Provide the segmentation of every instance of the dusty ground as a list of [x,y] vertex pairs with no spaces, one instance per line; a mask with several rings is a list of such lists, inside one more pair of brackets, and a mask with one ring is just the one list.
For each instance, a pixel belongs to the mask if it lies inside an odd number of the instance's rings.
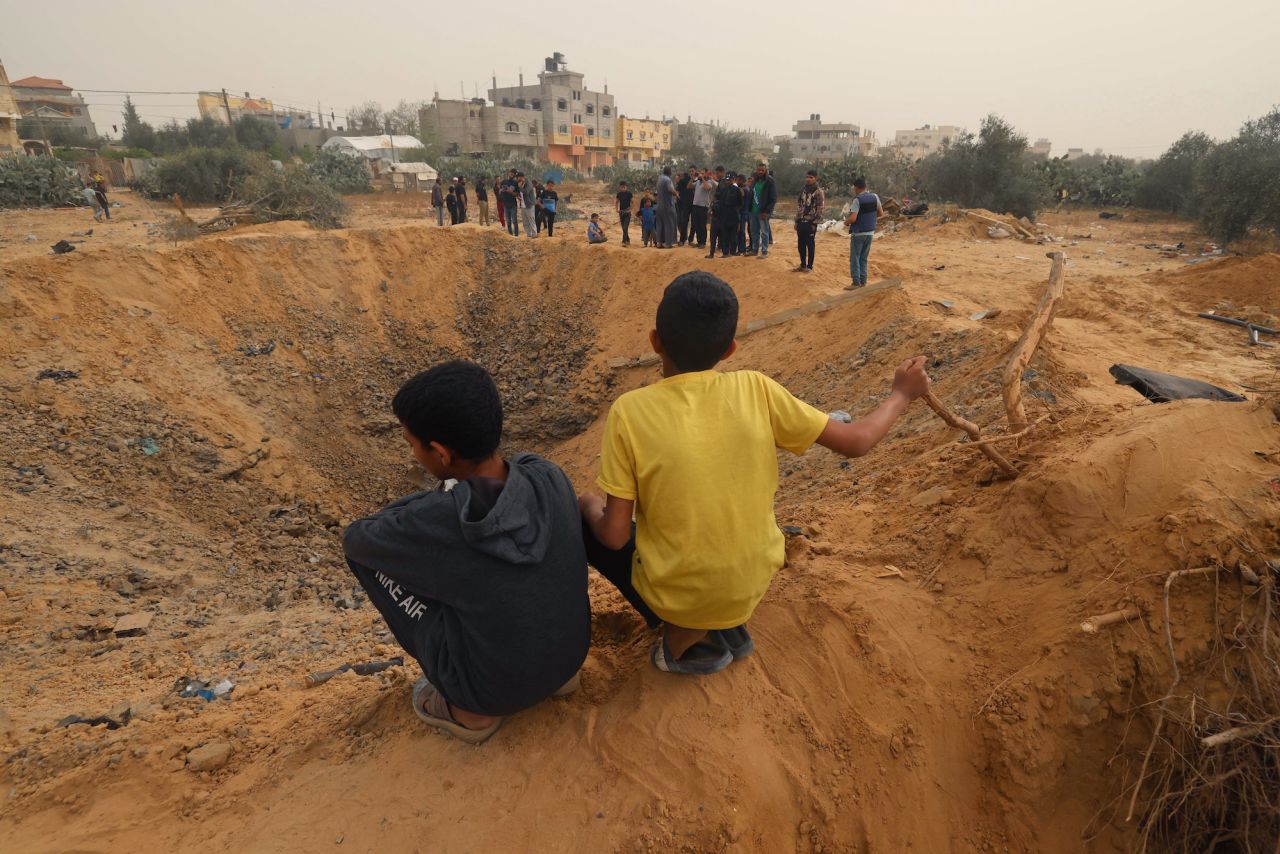
[[[326,234],[282,224],[172,245],[147,232],[165,211],[121,193],[116,222],[98,227],[84,211],[0,213],[0,626],[0,851],[234,850],[485,851],[1122,851],[1136,838],[1120,804],[1150,730],[1141,709],[1168,684],[1157,610],[1166,573],[1211,562],[1260,564],[1280,551],[1280,443],[1277,351],[1248,346],[1243,331],[1194,317],[1212,308],[1278,326],[1280,257],[1165,257],[1142,244],[1204,241],[1185,226],[1154,218],[1101,222],[1084,213],[1045,217],[1053,246],[991,240],[968,222],[920,221],[875,242],[871,279],[901,278],[896,288],[750,336],[727,366],[764,370],[819,407],[864,412],[876,403],[898,359],[926,352],[938,397],[994,434],[1004,429],[999,372],[1045,286],[1047,247],[1068,253],[1066,299],[1028,378],[1034,427],[1021,443],[1003,445],[1023,473],[1010,482],[920,405],[871,456],[850,463],[818,448],[799,460],[782,453],[778,519],[803,530],[752,624],[759,652],[718,677],[692,681],[655,672],[645,661],[651,637],[606,586],[594,579],[595,641],[579,693],[515,716],[490,743],[475,749],[421,729],[407,704],[413,666],[304,687],[305,674],[399,653],[340,562],[341,525],[422,481],[390,421],[389,398],[403,378],[448,354],[474,357],[495,372],[509,410],[508,448],[539,450],[562,464],[581,489],[593,483],[603,412],[618,393],[656,379],[655,368],[609,369],[610,359],[641,355],[660,289],[676,274],[704,264],[738,289],[746,321],[839,292],[847,280],[847,240],[821,235],[814,275],[788,274],[794,250],[784,225],[774,258],[704,261],[694,251],[584,246],[577,226],[553,240],[511,240],[495,228],[426,226],[418,199],[355,199],[355,228]],[[1248,396],[1248,403],[1149,403],[1106,373],[1117,361],[1206,379]],[[1189,581],[1176,604],[1179,656],[1201,656],[1209,588]],[[1085,616],[1136,605],[1144,616],[1090,638],[1077,628]],[[181,698],[188,680],[236,684],[226,699]],[[95,232],[68,257],[47,256],[48,244],[90,226]],[[117,617],[152,614],[146,635],[115,638]],[[579,187],[581,208],[608,210],[605,194]],[[197,772],[198,759],[225,746],[225,765]]]

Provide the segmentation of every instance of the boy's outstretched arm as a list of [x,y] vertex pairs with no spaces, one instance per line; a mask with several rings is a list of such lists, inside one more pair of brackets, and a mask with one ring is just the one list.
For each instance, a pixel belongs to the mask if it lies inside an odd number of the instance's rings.
[[925,356],[918,356],[901,363],[896,370],[890,394],[873,412],[864,418],[849,424],[831,420],[815,441],[822,446],[848,457],[856,457],[866,454],[885,437],[896,421],[908,408],[913,401],[928,392],[931,382],[924,370]]
[[630,540],[634,501],[621,499],[611,495],[606,499],[594,494],[581,494],[579,498],[579,505],[583,518],[583,524],[588,526],[598,541],[607,548],[615,550],[621,549]]

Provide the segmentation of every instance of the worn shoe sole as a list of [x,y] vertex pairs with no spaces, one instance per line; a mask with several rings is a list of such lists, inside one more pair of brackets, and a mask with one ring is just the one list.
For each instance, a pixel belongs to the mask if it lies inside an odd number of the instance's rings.
[[664,639],[658,641],[651,654],[651,662],[659,671],[688,675],[709,675],[722,671],[732,663],[734,659],[728,648],[709,633],[708,639],[700,641],[688,649],[682,659],[675,659],[670,653]]

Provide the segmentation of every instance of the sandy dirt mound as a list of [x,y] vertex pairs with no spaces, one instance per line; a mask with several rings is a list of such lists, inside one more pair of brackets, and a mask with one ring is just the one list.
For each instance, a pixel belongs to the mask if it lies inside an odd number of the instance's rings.
[[[922,406],[912,410],[875,454],[850,462],[818,448],[800,459],[780,453],[779,523],[796,526],[784,568],[752,623],[758,653],[711,680],[670,678],[645,663],[652,637],[608,585],[592,578],[593,644],[579,693],[515,716],[480,749],[423,730],[407,704],[413,665],[304,687],[306,674],[401,654],[340,561],[342,524],[425,482],[398,438],[389,397],[407,376],[442,357],[474,357],[493,371],[508,409],[507,448],[546,452],[584,489],[594,481],[604,411],[617,394],[657,379],[656,368],[609,368],[642,353],[660,290],[678,273],[704,264],[736,287],[748,321],[843,292],[848,241],[820,240],[815,274],[790,274],[791,257],[705,261],[695,253],[584,246],[574,237],[521,242],[473,225],[439,231],[364,200],[358,227],[335,233],[263,228],[173,247],[140,241],[57,258],[19,254],[0,267],[0,462],[0,588],[6,641],[0,661],[0,849],[17,851],[171,849],[302,851],[338,844],[363,850],[736,851],[1129,850],[1136,838],[1119,807],[1150,731],[1144,711],[1168,677],[1157,620],[1160,587],[1169,571],[1214,560],[1231,567],[1280,551],[1280,437],[1274,396],[1237,403],[1150,404],[1106,374],[1117,360],[1198,376],[1238,389],[1274,385],[1276,359],[1196,320],[1180,287],[1235,301],[1275,258],[1186,266],[1143,250],[1168,224],[1112,223],[1069,255],[1067,294],[1053,331],[1025,377],[1034,427],[1022,443],[1004,445],[1023,473],[1010,482]],[[1004,429],[999,383],[1005,357],[1040,296],[1048,266],[1040,247],[960,236],[917,223],[875,243],[871,278],[898,277],[904,284],[752,334],[726,367],[762,369],[820,408],[864,412],[880,400],[897,360],[926,352],[939,398],[994,434]],[[1194,662],[1210,592],[1201,585],[1179,602],[1179,653]],[[1095,638],[1080,634],[1082,618],[1131,605],[1143,616]],[[213,687],[226,678],[236,686],[224,699],[182,695],[191,682]],[[146,634],[115,637],[118,617],[150,614]],[[1049,227],[1069,234],[1087,222],[1048,218]]]

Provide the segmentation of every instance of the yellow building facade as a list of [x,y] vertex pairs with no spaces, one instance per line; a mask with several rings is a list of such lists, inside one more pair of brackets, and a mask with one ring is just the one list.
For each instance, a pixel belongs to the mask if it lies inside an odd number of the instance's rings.
[[635,119],[622,116],[618,118],[616,134],[618,149],[618,160],[636,166],[652,167],[669,157],[674,129],[669,122],[649,119]]

